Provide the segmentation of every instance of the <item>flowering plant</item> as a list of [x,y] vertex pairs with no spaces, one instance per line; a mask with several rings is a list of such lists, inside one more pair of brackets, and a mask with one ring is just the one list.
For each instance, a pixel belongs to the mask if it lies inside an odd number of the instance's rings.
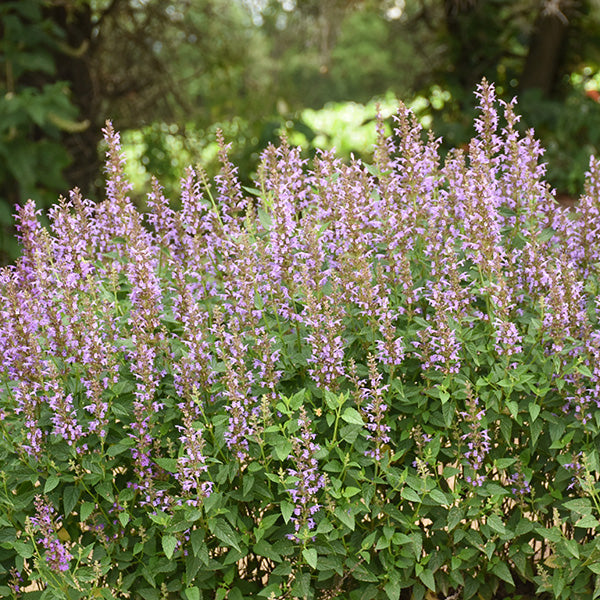
[[200,170],[189,168],[182,182],[180,211],[172,208],[155,180],[143,215],[129,201],[118,133],[107,123],[107,200],[95,205],[75,190],[50,210],[50,230],[41,227],[33,201],[17,211],[23,257],[0,272],[0,348],[3,389],[0,393],[0,596],[18,598],[170,598],[232,600],[247,598],[423,598],[427,592],[488,599],[528,590],[568,599],[597,597],[600,549],[598,504],[600,359],[598,284],[600,245],[600,164],[592,158],[585,193],[573,213],[559,208],[543,178],[542,151],[531,133],[519,136],[514,103],[501,103],[485,80],[478,89],[480,115],[468,151],[453,151],[441,165],[436,138],[425,135],[407,108],[400,106],[391,137],[379,121],[374,165],[340,162],[330,152],[319,155],[310,169],[287,143],[265,149],[254,188],[242,189],[221,138],[221,173],[211,185]]

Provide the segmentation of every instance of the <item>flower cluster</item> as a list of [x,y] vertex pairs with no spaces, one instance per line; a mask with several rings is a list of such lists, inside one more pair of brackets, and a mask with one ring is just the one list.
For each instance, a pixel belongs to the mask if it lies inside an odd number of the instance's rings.
[[465,420],[465,423],[468,425],[469,431],[461,436],[461,440],[465,441],[467,445],[467,449],[463,454],[472,472],[465,475],[465,480],[474,487],[478,487],[483,484],[485,477],[481,471],[485,457],[490,451],[491,445],[491,441],[488,429],[482,429],[482,424],[485,418],[485,409],[480,407],[478,398],[473,395],[470,385],[467,385],[467,401],[466,406],[467,410],[459,413]]
[[[415,595],[461,588],[472,597],[479,591],[465,576],[511,579],[493,556],[485,568],[464,571],[461,560],[442,565],[445,556],[471,556],[472,546],[488,549],[485,527],[473,529],[468,519],[491,525],[496,549],[524,581],[531,576],[529,531],[538,536],[558,498],[561,519],[570,506],[587,507],[577,496],[597,493],[597,435],[600,400],[600,162],[592,158],[584,197],[574,211],[559,208],[545,182],[540,148],[531,133],[520,134],[514,103],[498,102],[493,86],[484,81],[477,90],[480,104],[473,141],[440,157],[440,141],[427,134],[404,104],[388,124],[379,116],[373,166],[320,151],[311,163],[285,141],[263,151],[254,188],[242,186],[221,133],[216,136],[221,170],[212,184],[199,166],[184,171],[179,210],[171,205],[154,179],[144,214],[133,204],[118,133],[107,123],[107,199],[93,203],[76,190],[53,206],[46,229],[32,200],[17,209],[16,221],[23,254],[14,265],[0,269],[0,455],[5,527],[18,533],[0,560],[0,589],[21,589],[19,577],[29,578],[31,544],[20,540],[28,513],[51,570],[72,576],[89,557],[100,562],[81,577],[104,579],[110,589],[161,588],[163,595],[209,596],[225,581],[231,597],[283,587],[282,595],[314,596],[308,585],[359,593],[359,582],[387,581],[372,588],[397,597],[396,580],[413,581]],[[498,520],[508,506],[523,542],[510,547]],[[568,541],[593,539],[572,531],[596,522],[586,516],[576,527],[559,529]],[[62,529],[52,505],[65,510]],[[256,586],[235,588],[237,576]],[[79,534],[63,544],[66,530]],[[81,543],[80,560],[69,562]],[[296,572],[308,564],[316,573]]]
[[73,558],[66,546],[58,537],[58,532],[61,528],[61,524],[56,518],[56,512],[53,506],[45,499],[41,496],[37,495],[34,500],[36,515],[30,519],[34,531],[41,536],[36,540],[42,545],[45,550],[45,559],[51,570],[58,573],[68,571],[69,569],[69,562]]
[[315,528],[314,515],[321,507],[318,501],[318,493],[325,485],[325,477],[319,472],[318,462],[314,455],[319,451],[319,446],[313,442],[316,434],[310,431],[310,421],[305,410],[301,407],[298,422],[301,432],[299,437],[292,438],[293,451],[288,458],[292,460],[294,468],[288,468],[287,472],[294,478],[295,484],[288,491],[295,505],[292,518],[295,533],[288,536],[292,540],[301,541],[300,536],[304,536]]

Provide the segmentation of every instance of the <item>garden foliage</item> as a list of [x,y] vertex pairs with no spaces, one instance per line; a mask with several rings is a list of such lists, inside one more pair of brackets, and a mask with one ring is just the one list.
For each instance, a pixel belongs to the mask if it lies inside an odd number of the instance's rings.
[[600,164],[592,158],[585,193],[574,213],[559,208],[543,179],[542,152],[532,134],[518,135],[514,105],[497,102],[492,85],[481,83],[475,136],[466,151],[454,151],[440,164],[437,139],[425,136],[410,112],[400,105],[394,135],[386,138],[381,121],[374,165],[344,164],[331,153],[319,154],[310,168],[287,143],[265,149],[254,189],[242,189],[221,139],[222,171],[211,186],[200,170],[188,169],[182,181],[181,210],[174,212],[155,180],[144,216],[129,201],[118,134],[107,124],[107,200],[93,205],[76,190],[50,210],[50,230],[41,228],[33,201],[17,210],[23,257],[1,272],[0,345],[3,386],[0,397],[0,596],[18,598],[170,598],[201,599],[283,598],[420,599],[428,593],[490,599],[526,586],[555,598],[591,598],[599,595],[600,547],[598,511],[600,352],[598,285],[600,245]]

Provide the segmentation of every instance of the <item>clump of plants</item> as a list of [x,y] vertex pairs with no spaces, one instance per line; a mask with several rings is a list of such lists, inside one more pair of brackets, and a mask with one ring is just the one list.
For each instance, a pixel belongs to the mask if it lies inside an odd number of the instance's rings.
[[598,289],[600,245],[600,164],[592,158],[584,195],[573,212],[559,208],[543,178],[542,151],[532,134],[519,135],[514,103],[498,102],[493,86],[484,81],[478,89],[479,113],[468,149],[452,151],[441,165],[436,138],[425,133],[402,104],[389,138],[380,120],[374,164],[344,163],[325,151],[308,166],[287,143],[265,149],[254,188],[241,188],[221,138],[221,172],[211,184],[199,169],[189,168],[181,183],[181,209],[174,212],[156,180],[148,197],[149,212],[143,215],[130,203],[118,133],[107,123],[107,200],[95,205],[75,190],[50,210],[50,229],[42,228],[31,200],[16,212],[24,256],[0,272],[0,351],[3,388],[0,394],[0,596],[27,599],[132,598],[151,599],[348,598],[352,600],[445,597],[492,599],[528,592],[555,598],[596,598],[600,593],[599,458],[600,339]]

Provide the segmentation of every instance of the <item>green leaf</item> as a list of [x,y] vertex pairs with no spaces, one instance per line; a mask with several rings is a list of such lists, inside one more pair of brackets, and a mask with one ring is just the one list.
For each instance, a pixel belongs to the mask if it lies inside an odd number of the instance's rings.
[[355,495],[361,492],[361,489],[352,486],[346,487],[343,492],[343,496],[347,498],[350,498]]
[[80,521],[83,522],[87,520],[94,510],[95,506],[93,503],[89,502],[83,502],[80,508]]
[[507,400],[506,405],[508,407],[512,417],[516,419],[519,411],[519,407],[517,402],[515,401],[508,401]]
[[258,291],[256,290],[254,293],[254,305],[256,309],[261,310],[264,308],[264,302],[262,297]]
[[580,559],[579,544],[576,540],[572,539],[563,539],[563,543],[569,552],[575,559]]
[[442,505],[446,505],[450,504],[445,494],[440,490],[435,488],[429,492],[430,498],[437,504]]
[[419,561],[421,557],[423,546],[422,534],[419,532],[415,532],[409,535],[412,541],[413,549],[415,554],[415,558]]
[[57,487],[57,486],[60,482],[60,478],[59,477],[55,475],[51,475],[46,481],[44,488],[44,494],[48,493]]
[[292,451],[292,444],[286,439],[281,436],[277,440],[274,449],[275,457],[282,461],[287,459],[290,455]]
[[310,593],[310,583],[311,577],[310,573],[302,573],[297,575],[293,586],[291,592],[294,597],[301,598],[308,598]]
[[409,501],[414,502],[420,503],[421,502],[421,498],[419,496],[415,491],[408,487],[404,487],[401,492],[401,497]]
[[95,487],[96,492],[112,503],[114,502],[113,488],[112,481],[104,481]]
[[170,473],[178,473],[177,459],[171,458],[156,458],[155,461],[161,468]]
[[113,457],[130,450],[130,446],[120,443],[121,444],[116,444],[112,445],[107,449],[106,454],[111,457]]
[[281,513],[286,524],[289,522],[294,510],[295,506],[291,503],[287,501],[281,501],[280,505]]
[[342,419],[346,422],[351,424],[360,425],[364,425],[363,419],[359,412],[355,409],[351,407],[347,407],[344,411],[342,415]]
[[209,520],[209,528],[215,537],[228,546],[232,547],[241,552],[241,550],[237,540],[237,535],[228,523],[220,518]]
[[327,518],[322,518],[324,519],[320,520],[318,525],[316,531],[317,534],[328,533],[333,530],[334,526],[332,524]]
[[177,538],[171,535],[167,535],[162,537],[162,547],[166,557],[170,560],[174,553],[175,549],[177,545]]
[[263,556],[277,562],[281,562],[281,555],[275,551],[272,545],[267,542],[263,539],[260,539],[253,547],[253,552],[259,556]]
[[312,548],[305,548],[302,552],[302,554],[307,563],[312,569],[316,569],[317,563],[317,558],[318,558],[316,549]]
[[128,523],[130,519],[130,516],[128,512],[120,512],[118,516],[120,522],[123,527],[125,527]]
[[592,515],[593,509],[591,503],[589,499],[581,498],[577,498],[572,500],[565,502],[563,506],[569,510],[578,513],[582,515]]
[[448,531],[452,531],[464,517],[464,510],[456,506],[452,506],[449,511],[447,520],[448,524]]
[[33,549],[30,543],[24,542],[17,540],[12,543],[12,545],[17,554],[23,558],[27,559],[33,556]]
[[340,395],[335,394],[329,390],[324,390],[324,396],[327,407],[332,410],[336,410],[345,403],[346,397],[344,394],[338,394]]
[[590,515],[585,515],[575,523],[575,527],[596,529],[600,524],[600,523],[597,519]]
[[355,519],[353,514],[347,510],[340,507],[336,507],[334,511],[335,516],[346,526],[353,532],[355,528]]
[[400,583],[398,579],[393,579],[384,585],[384,590],[388,596],[389,600],[399,600],[401,591]]
[[499,458],[501,459],[496,459],[494,462],[495,466],[499,469],[504,469],[510,466],[516,462],[518,458]]
[[540,406],[534,402],[530,402],[528,406],[529,413],[531,417],[532,421],[532,423],[535,422],[541,410]]
[[187,600],[200,600],[201,596],[200,594],[200,590],[196,587],[192,587],[190,588],[186,588],[184,591],[186,599]]
[[65,517],[69,516],[73,510],[76,504],[79,499],[81,493],[80,489],[72,485],[68,485],[70,486],[66,486],[63,492],[63,505]]
[[257,211],[260,223],[266,231],[270,230],[272,226],[272,219],[269,213],[260,206]]
[[491,572],[498,576],[502,580],[514,586],[514,581],[507,565],[503,562],[498,562],[492,566]]
[[429,569],[424,569],[419,575],[419,577],[424,584],[433,592],[437,591],[436,590],[435,585],[435,580],[433,572]]
[[494,532],[504,535],[507,531],[505,526],[502,520],[499,516],[495,514],[490,514],[487,519],[487,523]]

